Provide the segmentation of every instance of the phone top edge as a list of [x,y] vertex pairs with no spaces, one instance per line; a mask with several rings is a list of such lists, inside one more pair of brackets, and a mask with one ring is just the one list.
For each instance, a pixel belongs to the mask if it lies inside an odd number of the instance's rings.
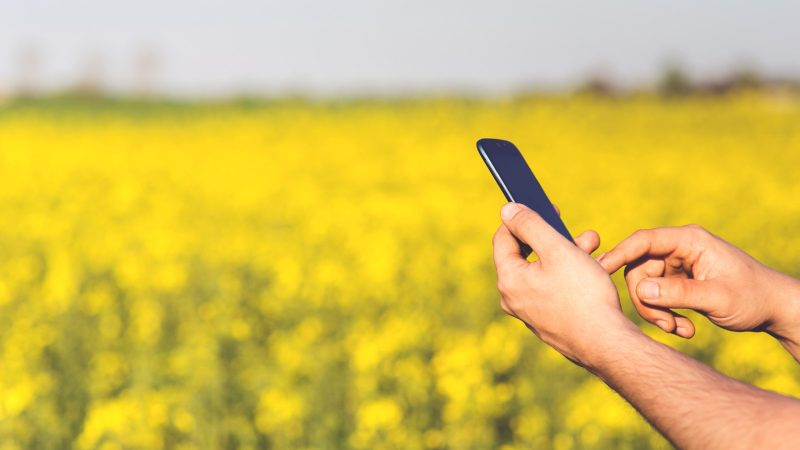
[[477,141],[477,145],[479,149],[484,145],[486,144],[490,144],[509,145],[514,146],[514,144],[507,140],[495,138],[482,138]]

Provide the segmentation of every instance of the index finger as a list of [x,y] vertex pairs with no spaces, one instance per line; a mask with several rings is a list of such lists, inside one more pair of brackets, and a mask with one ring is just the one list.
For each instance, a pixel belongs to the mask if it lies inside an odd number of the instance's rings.
[[612,273],[629,264],[645,256],[662,257],[670,255],[679,249],[684,237],[682,231],[676,227],[659,228],[637,231],[606,253],[599,262],[608,273]]
[[501,223],[493,238],[493,254],[495,266],[498,272],[510,267],[517,267],[523,264],[528,264],[528,261],[521,255],[519,242],[505,225]]

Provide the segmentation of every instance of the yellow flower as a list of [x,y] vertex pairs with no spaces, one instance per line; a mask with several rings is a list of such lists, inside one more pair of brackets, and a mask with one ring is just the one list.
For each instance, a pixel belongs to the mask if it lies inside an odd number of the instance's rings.
[[[96,104],[99,109],[63,102],[0,107],[0,446],[103,449],[312,448],[667,448],[667,444],[612,391],[535,338],[523,325],[499,310],[490,246],[503,198],[474,150],[477,137],[508,137],[519,146],[573,232],[596,228],[606,249],[638,228],[699,222],[777,269],[799,276],[800,182],[800,102],[795,98],[752,94],[663,102],[648,96],[610,100],[577,96],[496,100],[423,99],[402,102],[366,101],[322,103],[291,101],[245,104]],[[725,333],[693,314],[699,332],[690,342],[669,336],[636,318],[621,275],[614,275],[625,311],[655,338],[695,356],[736,378],[795,396],[800,395],[797,364],[769,335]]]

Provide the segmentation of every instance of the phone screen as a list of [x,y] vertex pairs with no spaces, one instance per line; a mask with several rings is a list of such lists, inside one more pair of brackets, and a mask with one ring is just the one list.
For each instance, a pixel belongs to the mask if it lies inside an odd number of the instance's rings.
[[571,242],[575,242],[536,178],[516,146],[510,142],[497,139],[480,139],[477,145],[480,154],[508,201],[524,204],[537,213],[551,226]]

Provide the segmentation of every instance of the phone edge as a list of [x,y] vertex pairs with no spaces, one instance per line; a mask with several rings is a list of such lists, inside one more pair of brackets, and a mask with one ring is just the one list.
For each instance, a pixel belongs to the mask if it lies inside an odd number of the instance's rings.
[[478,151],[482,159],[492,175],[495,181],[500,188],[506,198],[508,202],[516,202],[500,176],[496,170],[489,157],[480,143],[485,139],[479,139],[476,144]]

